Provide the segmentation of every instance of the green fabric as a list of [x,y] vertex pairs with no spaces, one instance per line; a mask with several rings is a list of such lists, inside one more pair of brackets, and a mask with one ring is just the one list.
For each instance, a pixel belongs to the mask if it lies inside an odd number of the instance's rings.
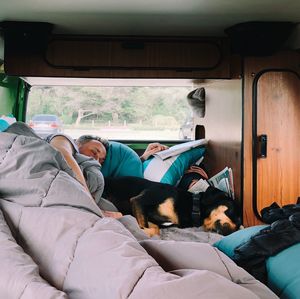
[[15,117],[11,114],[6,115],[8,116],[4,116],[4,114],[1,118],[0,116],[0,132],[5,131],[12,123],[16,122],[16,121]]
[[132,149],[127,146],[123,144],[118,142],[110,141],[109,143],[109,147],[107,151],[107,155],[104,163],[103,163],[101,171],[104,177],[108,177],[109,176],[113,177],[130,176],[143,177],[142,163],[138,155]]
[[268,275],[268,284],[271,289],[280,296],[281,299],[300,299],[300,242],[280,252],[276,255],[268,258],[266,264]]
[[225,237],[213,244],[216,247],[227,255],[231,258],[233,257],[235,248],[241,244],[246,242],[254,235],[264,228],[268,226],[266,225],[257,225],[259,226],[254,226],[239,230]]
[[205,147],[197,147],[184,152],[178,155],[172,157],[162,161],[159,157],[154,157],[149,159],[143,163],[144,175],[145,178],[150,180],[168,184],[175,185],[178,183],[184,174],[184,173],[190,166],[196,162],[204,155],[205,151]]
[[9,125],[8,122],[0,118],[0,132],[1,132],[7,129]]
[[169,169],[164,175],[161,180],[162,183],[166,183],[170,184],[175,185],[179,182],[182,177],[187,169],[204,155],[205,151],[204,147],[200,148],[194,148],[179,155],[176,160],[172,164]]
[[[266,261],[266,266],[268,278],[268,286],[282,299],[300,299],[300,242],[278,253],[277,255],[269,257]],[[227,255],[232,258],[234,254],[234,249],[241,244],[248,241],[255,234],[268,225],[259,225],[240,230],[223,238],[215,243],[214,246],[216,247]]]

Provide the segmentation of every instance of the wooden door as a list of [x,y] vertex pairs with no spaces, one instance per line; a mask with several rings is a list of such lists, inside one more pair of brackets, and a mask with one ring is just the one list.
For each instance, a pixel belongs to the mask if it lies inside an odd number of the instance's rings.
[[[300,78],[296,73],[289,71],[267,71],[260,75],[257,81],[256,87],[256,103],[257,121],[256,136],[267,135],[267,148],[266,157],[257,157],[254,167],[254,186],[254,206],[259,213],[263,207],[264,208],[276,201],[280,206],[287,204],[295,204],[300,196]],[[253,152],[258,156],[261,149]]]

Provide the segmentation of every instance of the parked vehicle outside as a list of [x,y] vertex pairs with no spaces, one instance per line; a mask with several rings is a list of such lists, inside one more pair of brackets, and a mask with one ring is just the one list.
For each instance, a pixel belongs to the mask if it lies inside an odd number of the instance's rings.
[[43,138],[51,134],[59,133],[63,132],[63,125],[61,121],[58,116],[49,114],[39,114],[33,116],[29,123],[29,126],[34,130],[36,134]]
[[178,134],[180,127],[190,113],[190,108],[186,100],[186,96],[194,86],[192,82],[185,80],[176,80],[176,84],[170,80],[151,79],[140,81],[136,79],[111,79],[101,83],[101,80],[80,78],[80,86],[72,86],[73,81],[66,78],[61,79],[61,85],[35,85],[36,79],[30,78],[32,86],[27,97],[27,119],[31,119],[31,115],[52,114],[60,116],[64,123],[64,133],[75,138],[85,134],[96,135],[111,140],[122,140],[173,141],[180,140]]

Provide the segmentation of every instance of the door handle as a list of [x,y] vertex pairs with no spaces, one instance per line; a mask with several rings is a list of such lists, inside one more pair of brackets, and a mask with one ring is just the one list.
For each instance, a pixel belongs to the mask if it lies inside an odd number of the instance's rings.
[[258,136],[258,141],[257,145],[258,145],[257,153],[257,157],[260,158],[267,158],[267,135],[265,134],[261,134],[263,135]]

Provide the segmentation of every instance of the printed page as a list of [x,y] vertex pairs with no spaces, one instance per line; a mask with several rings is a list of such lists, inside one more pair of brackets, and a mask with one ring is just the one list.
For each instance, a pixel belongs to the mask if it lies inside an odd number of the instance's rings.
[[201,179],[191,187],[188,191],[192,193],[197,194],[201,192],[205,192],[206,190],[209,186],[208,182],[205,180]]
[[206,145],[208,141],[205,139],[199,139],[201,140],[197,140],[183,143],[176,145],[173,146],[168,149],[154,154],[154,156],[158,157],[163,160],[179,154],[189,150],[193,148],[198,147],[204,145]]
[[213,186],[225,192],[230,196],[233,198],[234,198],[233,182],[233,177],[231,168],[225,167],[225,168],[214,176],[209,179],[208,182]]

